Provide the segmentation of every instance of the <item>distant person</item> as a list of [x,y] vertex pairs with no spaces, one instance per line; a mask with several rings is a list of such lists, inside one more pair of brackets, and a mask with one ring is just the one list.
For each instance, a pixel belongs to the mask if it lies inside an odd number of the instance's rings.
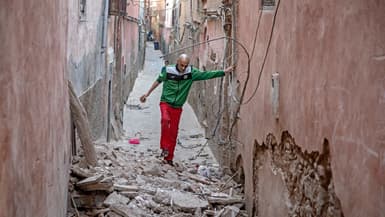
[[187,54],[183,54],[178,57],[176,65],[167,65],[162,68],[161,72],[156,81],[152,85],[146,94],[142,95],[139,100],[143,103],[146,102],[147,97],[163,82],[163,87],[160,101],[161,119],[161,130],[160,147],[162,151],[161,155],[168,164],[173,165],[174,151],[175,149],[179,123],[183,105],[186,101],[191,86],[194,81],[205,80],[224,76],[224,75],[233,71],[233,66],[229,67],[224,70],[210,71],[202,72],[195,68],[189,65],[190,60]]
[[152,41],[153,39],[153,34],[151,30],[150,30],[147,35],[147,39],[148,41]]

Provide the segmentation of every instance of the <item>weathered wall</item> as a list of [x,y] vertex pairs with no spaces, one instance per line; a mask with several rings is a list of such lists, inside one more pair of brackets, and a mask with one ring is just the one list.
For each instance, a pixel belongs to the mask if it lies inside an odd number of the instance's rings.
[[108,75],[108,81],[111,81],[110,103],[110,109],[111,111],[109,115],[110,121],[110,127],[109,131],[112,139],[117,139],[123,135],[123,109],[129,94],[132,89],[139,70],[141,70],[143,66],[140,62],[140,57],[144,58],[144,50],[139,50],[139,30],[138,26],[139,22],[139,8],[137,4],[129,4],[126,8],[126,14],[123,16],[110,16],[108,20],[108,40],[107,45],[108,55],[107,62],[109,70]]
[[66,216],[67,193],[70,146],[70,123],[67,81],[66,45],[67,41],[67,13],[68,5],[67,1],[38,1],[5,0],[0,3],[0,36],[2,53],[0,57],[0,118],[1,122],[0,131],[0,155],[1,159],[0,170],[0,217],[33,217],[37,216],[46,217],[62,217]]
[[69,2],[68,49],[68,64],[70,79],[73,82],[76,93],[80,98],[87,112],[92,134],[94,139],[105,138],[106,134],[107,95],[106,70],[104,63],[106,58],[103,55],[104,50],[102,46],[104,26],[103,25],[103,18],[105,0],[86,1],[85,12],[83,16],[80,12],[79,6],[80,0],[71,0]]
[[138,17],[140,25],[138,29],[139,33],[139,41],[138,48],[140,52],[140,54],[138,58],[139,69],[142,70],[144,66],[145,56],[145,52],[147,36],[147,4],[146,0],[145,1],[141,1],[138,6],[139,8],[139,10]]
[[[226,43],[225,39],[210,42],[191,47],[191,45],[224,36],[223,21],[220,15],[220,7],[222,3],[220,0],[207,2],[201,1],[194,1],[180,2],[178,8],[176,16],[178,20],[175,23],[174,29],[171,36],[176,40],[170,41],[171,48],[176,49],[184,47],[190,47],[165,57],[173,64],[180,53],[186,53],[190,55],[190,64],[198,68],[203,71],[208,70],[216,70],[223,69],[225,62],[232,59],[230,58],[224,59],[224,47]],[[197,114],[198,118],[206,130],[206,136],[210,138],[210,145],[217,158],[221,163],[225,163],[226,156],[228,152],[224,150],[223,144],[227,136],[221,133],[222,129],[222,120],[218,122],[217,120],[222,118],[224,109],[229,107],[224,99],[223,94],[226,88],[224,88],[225,83],[223,78],[196,82],[191,90],[189,97],[189,102]]]
[[[337,1],[304,1],[288,2],[282,1],[278,10],[271,46],[258,91],[249,103],[242,106],[238,125],[239,129],[237,139],[246,145],[237,147],[242,155],[246,178],[246,188],[249,211],[253,204],[253,196],[263,203],[274,204],[276,211],[270,213],[275,216],[280,216],[279,210],[284,210],[286,204],[269,199],[268,195],[282,193],[282,188],[272,188],[267,192],[261,192],[256,196],[252,194],[254,187],[252,179],[253,146],[254,140],[263,141],[269,132],[278,135],[287,128],[296,140],[296,144],[304,150],[313,151],[320,151],[323,138],[328,138],[330,145],[331,169],[336,194],[340,201],[345,216],[355,217],[362,216],[381,216],[385,207],[384,189],[385,119],[383,114],[385,110],[385,79],[384,75],[385,61],[385,36],[385,6],[384,1],[368,0],[338,2]],[[251,50],[258,17],[259,0],[239,1],[237,38]],[[261,65],[267,46],[274,12],[263,12],[255,53],[251,62],[251,76],[245,99],[249,98],[256,86]],[[272,113],[271,92],[271,74],[279,72],[280,81],[279,100],[279,118],[277,121]],[[259,182],[259,189],[269,188],[269,181],[278,178],[274,175],[264,172],[258,172],[259,176],[264,176],[264,181]],[[244,54],[238,61],[237,75],[242,84],[245,79],[245,73],[239,73],[245,70],[246,61]],[[269,207],[259,206],[258,213],[266,213]],[[301,183],[295,187],[304,187]]]
[[[341,216],[341,209],[345,216],[380,216],[385,206],[384,183],[385,179],[384,162],[385,154],[384,137],[385,83],[384,71],[385,57],[385,41],[384,3],[376,0],[343,2],[327,1],[310,2],[302,1],[291,3],[282,1],[277,13],[273,36],[258,88],[254,95],[258,82],[259,74],[267,48],[275,10],[262,11],[258,34],[255,39],[255,32],[259,21],[260,1],[235,1],[234,13],[236,38],[243,44],[251,55],[251,68],[248,86],[239,117],[233,136],[236,148],[243,166],[247,196],[247,205],[249,212],[263,216],[295,216],[295,214],[315,216]],[[219,79],[195,84],[189,99],[200,120],[206,128],[208,138],[217,124],[219,104],[229,102],[230,115],[233,112],[247,75],[247,58],[240,46],[236,44],[237,55],[235,59],[238,68],[228,90],[232,98],[219,100],[228,86],[220,90]],[[199,1],[182,2],[179,23],[179,33],[174,37],[181,40],[184,27],[186,31],[180,44],[175,44],[175,48],[181,47],[216,37],[224,35],[221,20],[216,20],[212,17],[195,26],[200,29],[194,33],[183,25],[187,22],[191,22],[190,7],[197,8]],[[222,67],[221,62],[224,49],[224,43],[211,42],[192,49],[183,50],[192,56],[192,64],[208,70]],[[265,140],[269,133],[278,137],[285,130],[289,131],[295,139],[287,149],[289,156],[285,155],[285,147],[279,151],[270,149]],[[271,74],[279,72],[279,97],[277,105],[278,113],[273,115]],[[207,1],[207,5],[201,5],[214,15],[221,1]],[[223,147],[223,151],[215,151],[220,161],[229,151],[228,147]],[[328,155],[323,155],[323,139],[328,139]],[[264,148],[260,150],[253,145],[258,140]],[[327,156],[327,164],[320,160],[319,156]],[[256,156],[262,156],[258,164],[255,163]],[[172,63],[178,54],[169,57]],[[215,59],[219,61],[219,66],[214,65]],[[285,162],[285,157],[294,157]],[[221,143],[220,138],[213,143]],[[252,46],[256,38],[256,47]]]
[[139,49],[139,41],[140,43],[139,34],[139,6],[131,4],[127,7],[127,15],[133,18],[136,18],[136,20],[129,19],[125,19],[123,23],[123,50],[122,54],[124,59],[123,66],[126,65],[126,68],[123,67],[124,83],[124,87],[123,99],[125,103],[128,97],[128,96],[132,89],[139,70],[141,70],[142,66],[140,62],[141,58],[140,57],[144,55],[144,51]]
[[[189,98],[189,102],[197,114],[198,118],[205,128],[207,137],[212,138],[210,141],[210,146],[217,159],[222,163],[226,153],[223,149],[222,143],[223,143],[226,137],[221,135],[221,122],[219,121],[225,105],[222,95],[224,87],[223,86],[223,78],[197,82],[192,87]],[[223,69],[224,39],[203,44],[194,48],[194,53],[192,56],[192,64],[202,70],[218,70]],[[215,19],[213,18],[207,19],[203,24],[199,36],[199,42],[203,42],[212,39],[224,36],[221,18],[219,17]]]
[[165,15],[165,2],[163,1],[150,1],[150,7],[151,21],[150,19],[151,25],[151,30],[153,31],[154,39],[154,40],[159,41],[161,40],[161,36],[162,32],[161,27],[162,29],[164,25]]

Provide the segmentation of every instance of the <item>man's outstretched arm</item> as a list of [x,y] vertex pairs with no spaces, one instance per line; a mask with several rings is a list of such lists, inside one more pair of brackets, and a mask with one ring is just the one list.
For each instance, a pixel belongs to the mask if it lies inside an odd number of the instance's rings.
[[154,90],[159,86],[160,82],[158,82],[157,80],[155,81],[154,82],[146,94],[145,94],[140,97],[140,101],[143,103],[146,102],[146,99],[153,91]]
[[206,80],[218,77],[221,77],[232,72],[233,71],[235,66],[233,65],[234,66],[227,67],[227,68],[223,70],[219,70],[211,71],[202,72],[195,68],[194,69],[195,73],[193,75],[193,80],[196,81],[202,80]]

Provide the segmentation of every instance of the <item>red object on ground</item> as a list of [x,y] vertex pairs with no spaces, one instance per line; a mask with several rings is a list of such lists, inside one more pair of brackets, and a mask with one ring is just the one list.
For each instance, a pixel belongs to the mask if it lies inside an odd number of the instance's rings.
[[168,151],[169,152],[167,157],[165,157],[165,160],[172,160],[174,156],[174,153],[178,131],[179,124],[180,118],[182,112],[182,108],[175,108],[164,102],[160,102],[161,118],[161,131],[160,148]]
[[139,138],[131,138],[130,140],[129,138],[129,143],[132,144],[140,144],[140,142]]

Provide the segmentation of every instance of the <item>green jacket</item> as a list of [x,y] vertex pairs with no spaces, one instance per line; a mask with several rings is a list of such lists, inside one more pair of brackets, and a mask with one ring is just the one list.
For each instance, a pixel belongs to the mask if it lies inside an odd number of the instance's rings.
[[184,73],[180,74],[175,65],[170,65],[162,68],[162,70],[157,80],[159,83],[163,82],[163,88],[160,102],[165,102],[172,106],[177,108],[182,107],[186,100],[190,89],[194,81],[205,80],[224,76],[224,70],[202,72],[195,68],[191,66],[187,67]]

